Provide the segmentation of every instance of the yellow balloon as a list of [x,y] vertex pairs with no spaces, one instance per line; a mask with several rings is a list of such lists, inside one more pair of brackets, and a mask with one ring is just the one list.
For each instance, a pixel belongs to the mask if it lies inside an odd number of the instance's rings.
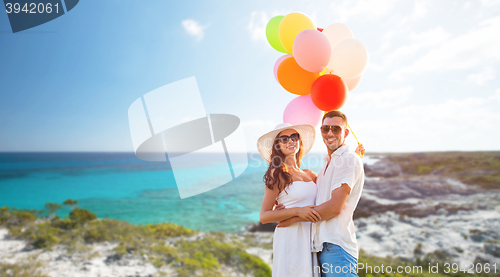
[[292,54],[292,50],[293,42],[296,36],[302,31],[308,29],[316,29],[314,23],[304,14],[298,12],[294,12],[287,15],[282,19],[280,23],[278,32],[280,41],[282,45],[288,52]]
[[320,75],[321,76],[327,73],[327,68],[326,68],[318,74]]

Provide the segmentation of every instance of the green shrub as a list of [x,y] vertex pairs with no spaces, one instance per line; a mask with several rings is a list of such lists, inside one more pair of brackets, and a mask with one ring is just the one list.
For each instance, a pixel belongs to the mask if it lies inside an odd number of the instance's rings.
[[173,262],[175,260],[179,258],[178,254],[176,249],[170,246],[159,244],[153,246],[149,249],[151,254],[161,257],[161,259],[167,263]]
[[55,218],[51,223],[52,226],[63,230],[69,230],[73,229],[77,227],[77,225],[76,221],[69,219],[65,219]]
[[121,256],[122,255],[128,254],[127,253],[127,249],[125,245],[123,244],[121,244],[112,249],[117,253],[115,254],[117,254]]
[[64,205],[70,206],[72,208],[77,205],[78,201],[79,200],[77,200],[68,199],[64,201],[63,204]]
[[154,233],[156,239],[173,237],[182,236],[189,236],[194,234],[195,232],[182,226],[177,225],[169,222],[170,223],[146,224],[145,226],[148,230]]
[[27,258],[17,261],[17,263],[13,264],[8,263],[0,262],[0,277],[50,277],[40,272],[43,266],[42,262],[38,261],[37,258],[39,256],[28,256]]
[[249,254],[246,252],[240,251],[238,254],[242,262],[243,271],[246,272],[253,272],[254,277],[267,277],[272,275],[272,272],[270,267],[261,259],[253,255]]
[[2,207],[0,211],[0,225],[5,226],[23,226],[31,222],[34,222],[37,218],[36,213],[38,212],[35,210],[27,210],[29,209],[18,210],[14,208],[11,210],[7,207]]
[[49,250],[56,244],[60,242],[59,235],[63,233],[63,230],[51,226],[49,222],[43,222],[45,223],[35,224],[29,225],[23,229],[22,227],[12,226],[9,227],[9,232],[12,237],[17,238],[30,240],[33,247],[40,249],[45,249]]
[[[237,269],[241,272],[247,274],[251,273],[255,276],[271,276],[271,268],[259,258],[249,254],[243,250],[235,248],[233,245],[221,242],[215,237],[207,235],[204,239],[200,239],[193,241],[189,241],[181,240],[177,242],[177,249],[181,256],[180,262],[184,268],[188,268],[192,272],[196,271],[196,269],[210,269],[215,272],[220,268],[220,263]],[[181,275],[181,270],[177,272]],[[216,259],[218,263],[214,263]]]
[[49,203],[51,202],[47,203],[46,202],[45,206],[44,206],[47,212],[47,216],[52,217],[57,213],[57,211],[61,209],[62,207],[62,205],[55,203]]
[[84,209],[76,208],[70,213],[70,219],[81,225],[85,224],[87,222],[97,219],[97,216],[93,213],[88,210]]

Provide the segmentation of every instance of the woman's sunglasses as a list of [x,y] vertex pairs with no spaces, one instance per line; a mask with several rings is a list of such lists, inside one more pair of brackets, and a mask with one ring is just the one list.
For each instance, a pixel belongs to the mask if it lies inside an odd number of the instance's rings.
[[332,130],[334,134],[339,134],[341,133],[343,128],[341,126],[335,125],[322,125],[321,128],[321,132],[326,134],[327,132],[328,134],[329,130]]
[[288,142],[290,138],[293,142],[299,141],[297,140],[301,137],[300,136],[298,133],[294,133],[289,136],[285,135],[275,138],[283,144],[289,143]]

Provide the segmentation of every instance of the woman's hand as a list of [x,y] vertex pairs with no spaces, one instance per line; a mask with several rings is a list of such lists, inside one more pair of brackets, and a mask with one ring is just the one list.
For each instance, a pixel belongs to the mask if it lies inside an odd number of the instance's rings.
[[365,149],[363,145],[364,144],[358,143],[358,145],[355,151],[356,154],[357,152],[358,156],[359,154],[361,158],[363,158],[365,153]]
[[278,204],[278,202],[276,199],[275,204],[273,207],[273,211],[276,210],[280,210],[285,208],[286,207],[282,204]]
[[310,205],[312,206],[301,207],[297,209],[297,215],[298,217],[308,221],[316,223],[317,222],[322,219],[319,213],[312,208],[317,207],[314,205]]

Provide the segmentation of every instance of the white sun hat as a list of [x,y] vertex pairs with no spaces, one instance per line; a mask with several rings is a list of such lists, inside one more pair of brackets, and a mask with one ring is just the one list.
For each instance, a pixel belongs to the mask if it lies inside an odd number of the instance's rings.
[[271,157],[272,148],[277,135],[282,131],[288,129],[293,129],[299,133],[302,143],[302,147],[303,155],[307,154],[311,149],[314,143],[315,139],[315,129],[312,125],[306,124],[291,125],[290,123],[282,123],[277,125],[274,130],[267,133],[260,137],[257,142],[257,147],[259,152],[261,156],[266,162],[270,163]]

